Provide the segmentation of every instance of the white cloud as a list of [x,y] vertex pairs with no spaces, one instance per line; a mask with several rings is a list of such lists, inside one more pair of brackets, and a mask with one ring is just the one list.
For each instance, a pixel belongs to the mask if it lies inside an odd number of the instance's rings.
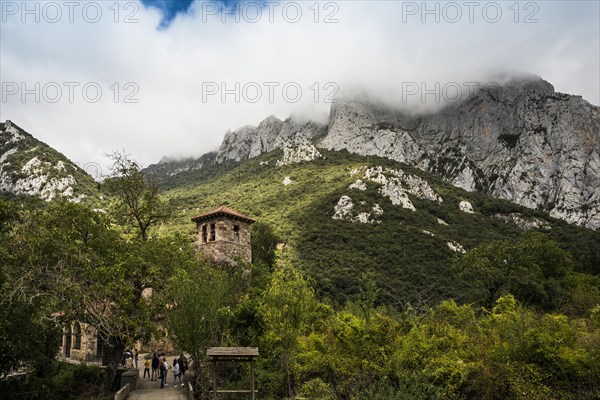
[[[177,17],[168,29],[157,30],[161,16],[156,9],[143,7],[120,9],[119,24],[113,21],[112,2],[101,2],[103,15],[97,23],[86,22],[76,10],[73,23],[69,23],[66,13],[58,23],[34,22],[31,14],[23,24],[20,13],[12,16],[3,11],[0,29],[0,79],[5,90],[7,82],[26,83],[30,89],[38,81],[41,88],[50,82],[79,82],[73,103],[67,101],[67,87],[63,87],[63,99],[56,104],[28,95],[24,103],[17,94],[1,100],[0,119],[10,119],[81,164],[92,161],[105,164],[104,153],[124,148],[145,165],[158,161],[164,155],[187,156],[200,154],[217,148],[225,131],[247,124],[257,124],[269,114],[284,118],[292,114],[325,117],[330,106],[322,101],[334,88],[324,86],[331,81],[341,88],[360,88],[395,104],[402,103],[402,82],[427,82],[428,88],[439,83],[483,81],[498,71],[523,71],[539,75],[553,84],[558,91],[581,95],[593,104],[600,104],[598,2],[535,2],[537,9],[520,9],[519,23],[514,23],[513,2],[498,2],[503,14],[498,23],[486,22],[493,10],[484,16],[482,9],[492,2],[482,2],[473,14],[474,22],[469,22],[468,10],[461,1],[456,3],[463,14],[457,23],[448,22],[455,14],[442,14],[445,3],[427,3],[432,7],[438,4],[440,20],[437,24],[432,13],[423,24],[420,13],[402,16],[410,4],[420,7],[422,2],[353,1],[339,2],[320,3],[319,23],[314,22],[313,2],[300,2],[303,14],[298,23],[287,23],[282,14],[283,2],[274,10],[274,23],[270,23],[264,9],[259,23],[247,23],[255,14],[242,15],[242,22],[231,21],[224,23],[203,13],[202,2],[194,5],[195,12]],[[255,81],[263,91],[262,100],[254,104],[242,99],[237,104],[232,94],[223,103],[217,94],[203,102],[202,89],[205,82],[225,83],[231,90],[238,81],[254,97]],[[102,99],[96,103],[85,102],[80,89],[86,82],[96,82],[102,89]],[[284,100],[281,86],[295,81],[303,90],[299,103]],[[135,83],[140,90],[132,97],[140,101],[136,104],[123,103],[127,81]],[[268,101],[268,88],[263,82],[278,82],[273,102]],[[334,11],[339,23],[325,24],[321,20]],[[132,10],[139,22],[126,24],[121,21]],[[523,23],[523,18],[533,12],[539,23]],[[113,102],[115,83],[119,84],[119,102]],[[320,101],[314,102],[315,82],[319,88]]]

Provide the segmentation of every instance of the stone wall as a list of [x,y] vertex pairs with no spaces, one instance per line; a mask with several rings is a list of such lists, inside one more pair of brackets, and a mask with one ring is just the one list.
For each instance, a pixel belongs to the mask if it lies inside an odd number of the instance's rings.
[[115,393],[114,400],[124,400],[128,398],[129,396],[131,391],[130,386],[129,384],[125,384],[120,390]]
[[251,263],[251,247],[229,242],[221,241],[216,241],[214,242],[208,242],[200,245],[198,250],[210,257],[211,261],[216,264],[221,264],[233,261],[237,258],[240,258]]
[[97,348],[98,344],[97,332],[95,328],[83,323],[74,322],[63,328],[63,335],[60,353],[62,357],[68,358],[79,361],[94,362],[98,361]]
[[[210,257],[212,262],[219,264],[230,262],[239,257],[248,262],[252,261],[251,242],[250,225],[246,222],[231,218],[225,217],[219,217],[207,220],[197,224],[197,238],[196,243],[198,250]],[[214,241],[212,226],[214,223]]]

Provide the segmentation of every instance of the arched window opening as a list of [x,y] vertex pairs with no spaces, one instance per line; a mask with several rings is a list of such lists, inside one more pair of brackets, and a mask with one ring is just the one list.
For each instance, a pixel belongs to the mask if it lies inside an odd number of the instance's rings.
[[233,226],[234,236],[234,240],[236,243],[240,243],[240,228],[237,224]]
[[77,321],[74,326],[73,333],[74,339],[74,344],[73,348],[77,350],[81,350],[81,327],[79,323]]
[[64,341],[64,357],[69,358],[70,358],[70,354],[72,342],[72,329],[70,325],[65,326]]
[[208,239],[207,225],[203,225],[202,228],[202,243],[206,243]]
[[216,239],[216,224],[214,223],[210,225],[210,241],[215,241]]

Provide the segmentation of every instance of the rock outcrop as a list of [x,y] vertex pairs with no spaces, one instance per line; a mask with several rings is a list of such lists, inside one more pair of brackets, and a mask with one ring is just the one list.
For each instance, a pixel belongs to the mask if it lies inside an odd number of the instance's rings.
[[174,176],[180,173],[202,169],[216,164],[215,163],[217,152],[209,152],[198,158],[190,158],[183,160],[175,160],[165,157],[157,164],[152,165],[145,169],[146,172],[154,175],[165,176]]
[[472,205],[469,201],[465,200],[462,200],[459,204],[459,209],[462,211],[466,213],[470,213],[470,214],[474,213],[474,210]]
[[[355,214],[354,209],[354,204],[352,198],[346,195],[345,195],[340,198],[338,202],[334,207],[334,213],[332,217],[333,219],[344,220],[366,224],[369,223],[380,223],[382,222],[376,218],[384,213],[384,211],[378,203],[374,204],[369,211],[363,211]],[[365,202],[361,202],[362,207],[367,204]]]
[[465,253],[466,251],[462,245],[456,242],[452,241],[451,242],[447,242],[447,245],[449,249],[455,252],[460,253]]
[[223,163],[229,161],[240,161],[255,157],[266,152],[287,147],[295,147],[292,145],[302,142],[311,142],[317,138],[323,136],[326,132],[326,127],[313,122],[302,123],[298,122],[291,118],[282,121],[273,116],[271,116],[261,122],[258,127],[247,126],[235,131],[231,131],[226,134],[223,142],[216,156],[216,163]]
[[313,160],[323,158],[322,154],[318,151],[316,147],[310,143],[305,141],[302,141],[298,143],[289,143],[283,148],[284,152],[283,158],[277,161],[276,165],[279,166],[294,164],[302,162],[313,161]]
[[330,150],[345,150],[363,155],[376,155],[396,160],[401,162],[416,163],[424,152],[410,133],[419,126],[419,119],[409,117],[380,104],[372,104],[364,99],[340,99],[338,103],[334,103],[331,108],[329,126],[326,136],[320,141],[319,145]]
[[334,215],[331,217],[334,219],[347,219],[352,220],[352,212],[354,205],[352,199],[348,196],[343,195],[340,199],[334,208]]
[[493,216],[497,218],[503,220],[508,223],[512,223],[518,227],[523,230],[535,229],[542,230],[546,231],[552,229],[549,223],[545,221],[538,218],[532,217],[528,218],[518,213],[500,214],[500,213]]
[[388,197],[394,205],[399,205],[407,209],[414,211],[416,210],[408,195],[409,194],[421,199],[440,203],[444,201],[431,187],[427,182],[417,176],[408,174],[401,170],[379,167],[366,168],[364,174],[364,178],[373,182],[381,184],[380,192],[384,197]]

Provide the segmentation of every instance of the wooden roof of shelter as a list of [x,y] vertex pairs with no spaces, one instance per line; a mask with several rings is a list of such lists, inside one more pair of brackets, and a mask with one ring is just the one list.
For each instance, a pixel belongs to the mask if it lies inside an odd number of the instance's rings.
[[259,349],[256,347],[212,347],[207,349],[206,356],[214,358],[225,358],[229,359],[244,358],[253,358],[259,356]]
[[250,224],[256,222],[255,220],[240,213],[224,205],[223,205],[218,208],[214,210],[197,216],[190,219],[194,222],[200,222],[204,220],[210,219],[221,216],[227,216],[236,219],[241,220]]

